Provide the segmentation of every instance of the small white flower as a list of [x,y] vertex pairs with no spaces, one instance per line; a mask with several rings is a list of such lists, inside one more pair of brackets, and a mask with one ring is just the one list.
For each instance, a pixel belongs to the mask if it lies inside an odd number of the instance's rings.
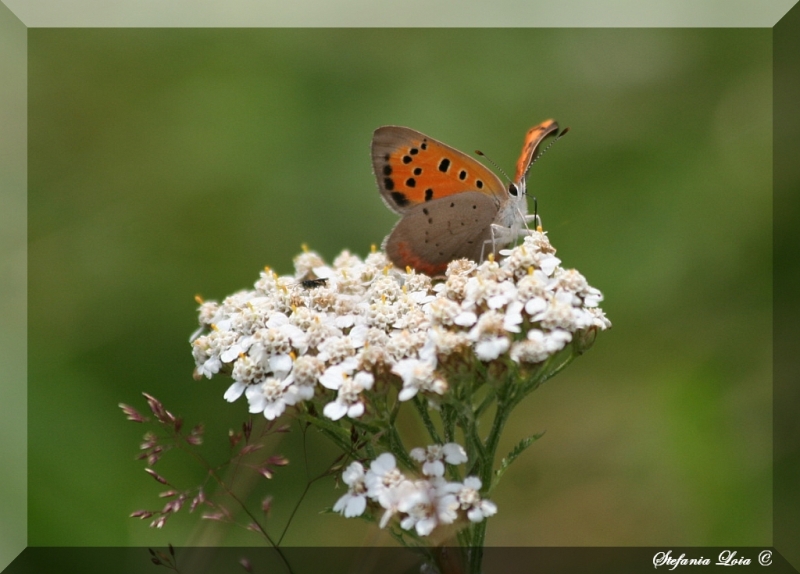
[[333,390],[338,390],[346,377],[354,372],[357,367],[357,361],[352,357],[347,360],[327,368],[319,378],[319,383],[326,388]]
[[386,350],[394,359],[398,361],[402,359],[416,356],[427,339],[427,334],[423,331],[419,331],[413,332],[409,330],[403,330],[399,332],[395,331],[389,334],[389,340],[386,345]]
[[224,394],[223,398],[228,402],[233,402],[239,398],[244,392],[248,385],[240,381],[236,381],[228,388]]
[[399,485],[406,480],[405,476],[396,468],[396,462],[394,456],[390,453],[384,453],[379,456],[370,464],[370,468],[365,477],[365,483],[367,487],[367,495],[370,499],[377,500],[385,509],[388,505],[381,501],[381,497],[385,495],[387,491]]
[[465,297],[468,278],[466,275],[448,275],[447,279],[444,283],[440,283],[433,286],[432,290],[438,295],[457,302],[462,301]]
[[527,340],[514,343],[511,350],[510,355],[513,360],[517,362],[530,363],[539,363],[544,361],[549,357],[564,348],[572,339],[572,335],[567,331],[559,329],[547,332],[542,331],[538,329],[531,329],[527,334]]
[[208,326],[219,321],[222,317],[220,316],[221,312],[220,305],[215,301],[205,301],[200,304],[198,311],[200,326]]
[[318,356],[322,361],[332,363],[339,363],[343,361],[347,358],[355,355],[356,347],[351,339],[346,335],[341,337],[333,337],[329,338],[320,344],[318,348],[319,352]]
[[252,337],[246,336],[238,339],[220,354],[220,360],[224,363],[229,363],[233,361],[243,353],[248,350],[252,341]]
[[512,281],[506,280],[495,285],[494,292],[486,301],[487,305],[490,309],[499,309],[507,305],[512,301],[516,300],[517,296],[517,289]]
[[496,290],[497,284],[495,281],[478,276],[473,276],[468,279],[464,291],[464,299],[463,306],[467,309],[483,304],[491,297]]
[[392,517],[400,511],[400,507],[406,504],[408,500],[416,495],[417,488],[415,484],[409,480],[403,479],[398,483],[386,488],[381,494],[378,500],[381,507],[385,509],[379,524],[380,528],[384,528]]
[[545,297],[550,290],[551,281],[545,273],[539,269],[528,268],[528,273],[517,282],[518,295],[523,302],[535,297]]
[[506,337],[492,336],[481,340],[475,344],[475,355],[482,361],[488,362],[496,359],[508,350],[510,345],[510,340]]
[[433,327],[429,333],[429,340],[433,343],[436,355],[447,356],[460,351],[471,344],[466,332],[456,331]]
[[422,471],[426,476],[433,476],[440,477],[444,475],[445,468],[443,462],[453,465],[461,464],[467,461],[467,457],[466,452],[462,446],[456,443],[448,443],[444,445],[431,445],[424,449],[420,447],[412,449],[409,454],[415,460],[419,462],[423,462]]
[[268,329],[276,329],[283,336],[288,338],[294,348],[301,352],[305,352],[308,344],[306,335],[302,329],[291,323],[289,318],[284,313],[273,313],[267,322]]
[[365,302],[364,316],[368,326],[374,327],[388,331],[398,319],[398,310],[396,305],[389,301],[385,300],[380,300],[372,303]]
[[365,475],[363,467],[358,461],[351,463],[343,473],[342,478],[343,482],[348,485],[349,489],[347,493],[338,499],[333,508],[334,511],[340,513],[349,518],[362,515],[366,507],[366,492]]
[[398,511],[407,514],[401,521],[400,526],[407,530],[414,528],[419,536],[428,536],[438,524],[450,524],[456,520],[459,503],[453,491],[454,484],[448,483],[440,478],[435,477],[429,480],[416,481],[414,490],[409,492],[407,496],[398,504]]
[[539,267],[545,275],[549,276],[552,275],[555,270],[558,266],[560,264],[561,260],[553,255],[544,255],[539,261]]
[[208,335],[203,335],[194,340],[192,347],[192,351],[196,366],[196,376],[204,376],[210,379],[214,374],[218,373],[222,365],[218,355],[215,353]]
[[294,363],[292,373],[293,381],[289,388],[289,392],[293,393],[297,398],[297,402],[308,400],[313,398],[317,381],[323,372],[324,364],[317,356],[302,355]]
[[545,338],[545,345],[547,350],[550,354],[554,354],[564,348],[568,343],[572,341],[572,334],[566,330],[556,329],[549,332]]
[[296,275],[298,277],[305,277],[313,272],[318,277],[322,277],[316,273],[316,269],[325,265],[324,261],[320,255],[312,251],[303,250],[305,251],[293,259]]
[[382,274],[374,279],[368,291],[369,300],[373,302],[382,301],[394,302],[399,298],[402,293],[401,287],[394,277],[388,274],[384,275]]
[[403,401],[411,400],[418,392],[422,391],[433,392],[442,396],[447,389],[447,383],[435,375],[435,360],[403,359],[393,366],[392,372],[400,376],[403,381],[403,387],[398,395],[398,400]]
[[540,322],[542,327],[549,329],[562,328],[569,331],[576,330],[577,325],[576,321],[577,317],[572,304],[572,293],[562,291],[558,291],[548,302],[547,308],[531,317],[531,321]]
[[335,324],[335,316],[320,313],[316,313],[314,319],[305,331],[307,342],[309,349],[316,349],[324,342],[330,338],[335,337],[341,337],[343,333]]
[[453,320],[453,323],[459,326],[466,327],[470,327],[474,325],[477,321],[478,317],[474,312],[470,311],[463,311],[456,316]]
[[513,301],[509,303],[504,316],[503,325],[504,330],[510,333],[519,333],[521,330],[520,325],[523,321],[522,310],[524,305],[519,301]]
[[428,292],[426,288],[426,290],[414,291],[410,291],[406,294],[406,298],[413,303],[418,306],[423,306],[436,300],[436,297]]
[[291,394],[286,392],[290,382],[285,379],[281,379],[273,377],[268,377],[263,383],[249,386],[244,390],[251,408],[249,408],[251,413],[257,413],[262,412],[268,420],[273,420],[283,414],[287,405],[291,405],[295,404],[295,397]]
[[547,300],[542,297],[537,296],[528,300],[525,304],[525,310],[528,315],[535,316],[539,314],[544,312],[547,308]]
[[441,297],[434,299],[428,306],[427,311],[432,321],[435,325],[439,325],[447,327],[453,325],[457,316],[461,313],[461,308],[459,304],[454,301]]
[[610,321],[606,316],[602,309],[596,308],[590,308],[585,310],[591,316],[592,320],[592,326],[596,327],[603,330],[610,328],[612,326]]
[[456,495],[460,508],[467,511],[467,516],[471,522],[480,522],[485,518],[496,514],[497,508],[493,502],[481,499],[479,492],[482,486],[480,479],[476,477],[467,477],[458,491]]
[[217,327],[206,338],[207,352],[210,356],[215,356],[224,363],[229,363],[238,357],[239,346],[232,352],[228,352],[231,348],[235,346],[241,337],[238,333]]
[[329,372],[336,367],[331,367],[320,379],[321,384],[329,388],[337,388],[338,392],[336,400],[327,404],[322,411],[325,416],[333,420],[338,420],[346,415],[351,418],[358,418],[364,413],[365,409],[362,392],[371,388],[374,382],[374,378],[372,374],[364,372],[358,372],[354,377],[350,377],[346,372],[341,371],[341,378],[338,382],[338,387],[333,387],[328,385],[337,385],[336,374],[330,375]]
[[477,265],[474,261],[467,259],[457,259],[449,263],[447,268],[446,275],[448,278],[456,276],[469,276],[477,269]]
[[438,523],[435,512],[434,501],[431,495],[431,487],[422,481],[418,481],[414,490],[410,492],[403,500],[399,501],[398,510],[406,515],[400,522],[401,527],[407,530],[414,528],[419,536],[425,536],[429,535]]

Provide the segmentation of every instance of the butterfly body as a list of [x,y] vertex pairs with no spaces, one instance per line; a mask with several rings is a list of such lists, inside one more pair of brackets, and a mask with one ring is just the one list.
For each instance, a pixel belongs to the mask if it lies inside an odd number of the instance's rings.
[[479,262],[527,232],[527,200],[525,192],[525,176],[541,141],[558,130],[557,124],[550,119],[529,130],[518,162],[514,181],[507,186],[490,170],[471,157],[408,127],[384,126],[375,131],[372,143],[373,166],[383,200],[391,210],[401,215],[401,219],[384,242],[384,248],[394,264],[402,268],[408,266],[430,275],[442,274],[451,260],[465,258]]

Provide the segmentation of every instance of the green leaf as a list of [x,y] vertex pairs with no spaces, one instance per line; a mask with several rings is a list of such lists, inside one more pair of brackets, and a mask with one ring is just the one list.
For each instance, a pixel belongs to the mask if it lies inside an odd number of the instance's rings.
[[544,435],[546,431],[542,431],[542,432],[535,434],[521,440],[510,452],[506,457],[502,459],[500,467],[495,472],[495,479],[493,482],[492,489],[495,486],[501,477],[512,463],[533,443]]

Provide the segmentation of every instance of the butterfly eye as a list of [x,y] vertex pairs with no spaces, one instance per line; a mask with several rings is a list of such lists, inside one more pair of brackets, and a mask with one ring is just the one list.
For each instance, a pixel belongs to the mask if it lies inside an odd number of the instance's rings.
[[518,190],[517,186],[513,183],[510,183],[509,186],[508,190],[510,195],[516,197],[518,196]]

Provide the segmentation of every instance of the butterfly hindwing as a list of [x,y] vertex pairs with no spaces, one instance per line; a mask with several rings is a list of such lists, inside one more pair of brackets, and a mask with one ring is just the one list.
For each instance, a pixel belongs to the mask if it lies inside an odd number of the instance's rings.
[[502,199],[508,194],[504,185],[494,173],[473,158],[412,129],[396,126],[384,126],[375,131],[372,142],[372,155],[373,167],[381,194],[386,204],[397,213],[404,214],[415,206],[458,194],[472,191]]
[[409,208],[385,241],[384,248],[394,264],[402,269],[408,266],[432,276],[444,274],[449,262],[455,259],[466,258],[476,261],[493,250],[491,244],[484,246],[484,242],[491,239],[491,225],[498,211],[498,203],[493,197],[480,192],[471,191],[436,199]]

